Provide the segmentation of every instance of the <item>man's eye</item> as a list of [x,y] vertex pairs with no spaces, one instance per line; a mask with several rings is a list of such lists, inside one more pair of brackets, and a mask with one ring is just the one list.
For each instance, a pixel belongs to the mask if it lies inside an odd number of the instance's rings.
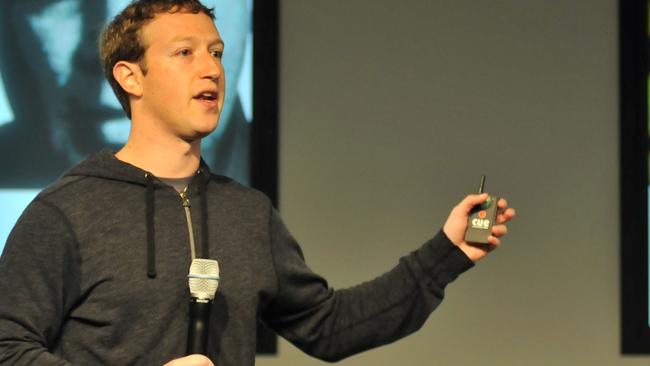
[[184,56],[190,56],[192,54],[190,50],[188,49],[184,49],[179,52],[179,55]]
[[212,51],[213,58],[214,57],[219,59],[222,58],[223,54],[223,51]]

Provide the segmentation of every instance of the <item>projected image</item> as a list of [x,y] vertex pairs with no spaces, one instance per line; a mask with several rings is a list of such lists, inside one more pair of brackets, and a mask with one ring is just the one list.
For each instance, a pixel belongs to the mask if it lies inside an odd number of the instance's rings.
[[[0,199],[10,212],[5,211],[0,219],[0,251],[4,244],[9,230],[22,210],[40,189],[55,181],[62,173],[89,154],[107,148],[118,150],[128,138],[130,124],[102,73],[98,55],[98,37],[106,22],[128,4],[129,0],[41,0],[37,1],[5,0],[0,15],[0,154]],[[204,139],[202,147],[203,156],[214,172],[229,176],[245,184],[249,184],[249,133],[252,120],[252,0],[205,1],[204,4],[215,8],[216,23],[226,45],[223,60],[226,73],[227,93],[218,129],[210,136]]]

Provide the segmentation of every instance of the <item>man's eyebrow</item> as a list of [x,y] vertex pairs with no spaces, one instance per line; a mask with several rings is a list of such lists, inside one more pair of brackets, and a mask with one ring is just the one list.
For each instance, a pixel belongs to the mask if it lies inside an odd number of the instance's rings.
[[[170,41],[173,43],[179,42],[188,41],[192,42],[197,41],[197,38],[192,36],[188,36],[184,37],[181,36],[179,37],[174,38]],[[210,41],[208,45],[211,46],[219,45],[224,46],[224,41],[220,38],[215,38],[214,40]]]
[[225,44],[223,40],[219,38],[218,38],[213,41],[209,43],[209,46],[212,46],[219,45],[223,47],[225,46]]

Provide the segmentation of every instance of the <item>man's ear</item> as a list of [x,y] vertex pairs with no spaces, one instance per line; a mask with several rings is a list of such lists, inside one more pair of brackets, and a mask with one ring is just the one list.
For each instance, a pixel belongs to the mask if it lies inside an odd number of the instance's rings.
[[113,68],[113,76],[120,85],[127,93],[136,97],[142,96],[142,80],[143,74],[139,64],[123,61],[118,61]]

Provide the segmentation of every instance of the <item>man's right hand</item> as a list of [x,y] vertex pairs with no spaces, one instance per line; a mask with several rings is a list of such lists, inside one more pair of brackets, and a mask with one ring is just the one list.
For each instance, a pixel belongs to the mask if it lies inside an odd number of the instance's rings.
[[216,366],[208,358],[203,355],[197,354],[193,354],[195,355],[191,355],[173,360],[165,364],[164,366]]

